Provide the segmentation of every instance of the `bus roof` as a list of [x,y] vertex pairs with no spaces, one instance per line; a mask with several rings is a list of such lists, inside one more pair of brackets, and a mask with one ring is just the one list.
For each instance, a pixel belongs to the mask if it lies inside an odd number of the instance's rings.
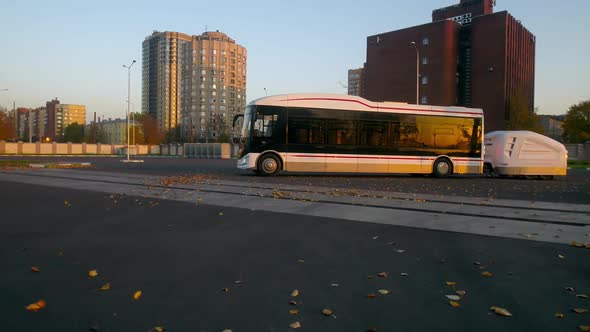
[[460,107],[448,107],[429,105],[419,105],[396,102],[372,102],[360,97],[356,96],[333,94],[284,94],[265,97],[257,99],[249,103],[249,105],[258,105],[307,108],[342,110],[372,112],[399,113],[406,114],[435,115],[467,117],[474,117],[479,118],[483,117],[483,111],[480,109]]

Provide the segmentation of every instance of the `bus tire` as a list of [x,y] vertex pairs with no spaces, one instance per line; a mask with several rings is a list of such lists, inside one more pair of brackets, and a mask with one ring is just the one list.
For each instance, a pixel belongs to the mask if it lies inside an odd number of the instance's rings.
[[438,178],[444,178],[449,177],[452,173],[452,164],[449,159],[443,158],[441,158],[435,161],[433,168],[433,175]]
[[276,155],[272,154],[265,154],[258,159],[257,166],[257,171],[258,175],[265,176],[273,176],[279,173],[281,169],[281,161]]

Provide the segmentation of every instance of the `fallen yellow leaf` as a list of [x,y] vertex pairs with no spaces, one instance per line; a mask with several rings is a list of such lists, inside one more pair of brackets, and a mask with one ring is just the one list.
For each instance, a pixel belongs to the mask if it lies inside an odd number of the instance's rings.
[[371,293],[367,295],[367,298],[372,298],[370,299],[376,298],[376,294],[372,293]]
[[31,272],[36,272],[36,273],[40,272],[40,269],[38,267],[34,266],[32,267],[31,268]]
[[579,308],[576,308],[572,309],[572,311],[578,314],[584,314],[588,312],[588,309]]
[[389,274],[388,272],[382,272],[377,274],[379,277],[386,278],[390,275]]
[[456,284],[456,282],[448,281],[446,283],[447,286],[455,286]]
[[498,315],[509,317],[513,315],[509,312],[509,311],[504,308],[493,306],[489,309],[491,310]]
[[291,296],[293,297],[297,297],[299,295],[299,291],[296,289],[292,291]]
[[461,290],[457,290],[459,291],[456,291],[456,294],[462,297],[466,295],[466,291]]
[[105,291],[110,289],[110,283],[108,283],[104,284],[102,287],[98,288],[102,291]]
[[97,270],[90,270],[88,273],[89,277],[93,278],[97,276],[98,274]]
[[134,300],[138,300],[142,295],[142,291],[141,290],[137,290],[139,291],[136,291],[133,295]]
[[299,321],[297,321],[293,323],[288,326],[292,329],[297,329],[301,328],[301,325]]
[[46,306],[46,302],[44,300],[40,300],[36,302],[28,305],[27,307],[26,305],[26,310],[34,312],[36,312],[42,309]]
[[456,301],[450,301],[449,304],[453,307],[460,307],[460,303]]
[[563,318],[566,316],[562,313],[557,312],[554,316],[557,318]]
[[377,291],[382,295],[386,295],[390,294],[390,291],[384,289],[381,289]]
[[579,325],[581,326],[578,326],[578,329],[583,332],[590,332],[590,326],[583,325]]
[[164,332],[165,330],[165,328],[160,326],[155,326],[153,329],[153,331],[158,332]]
[[222,292],[226,293],[229,292],[229,288],[222,288]]
[[299,312],[300,311],[296,309],[293,309],[289,310],[289,313],[292,315],[297,315]]
[[492,272],[486,271],[481,274],[481,275],[485,277],[491,277],[494,275],[491,273]]
[[294,301],[290,301],[289,304],[292,305],[297,305],[297,302]]
[[329,309],[325,308],[327,309],[323,309],[322,312],[322,314],[325,316],[331,316],[333,313],[333,311]]

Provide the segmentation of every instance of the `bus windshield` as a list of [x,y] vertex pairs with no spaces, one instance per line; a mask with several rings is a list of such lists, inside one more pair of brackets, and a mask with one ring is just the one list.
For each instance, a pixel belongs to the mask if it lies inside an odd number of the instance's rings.
[[250,106],[246,108],[244,116],[243,124],[240,141],[241,143],[245,143],[248,141],[250,134],[250,130],[252,119],[253,114],[253,110],[252,106]]

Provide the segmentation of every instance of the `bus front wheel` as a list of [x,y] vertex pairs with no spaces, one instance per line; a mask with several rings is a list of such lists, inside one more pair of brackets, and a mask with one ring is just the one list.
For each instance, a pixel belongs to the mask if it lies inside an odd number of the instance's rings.
[[275,175],[279,173],[281,169],[281,163],[278,157],[272,154],[266,154],[261,157],[258,161],[257,166],[257,174],[264,176],[271,176]]
[[440,159],[435,162],[433,169],[433,175],[438,178],[445,178],[451,175],[452,171],[452,166],[451,162],[447,159]]

